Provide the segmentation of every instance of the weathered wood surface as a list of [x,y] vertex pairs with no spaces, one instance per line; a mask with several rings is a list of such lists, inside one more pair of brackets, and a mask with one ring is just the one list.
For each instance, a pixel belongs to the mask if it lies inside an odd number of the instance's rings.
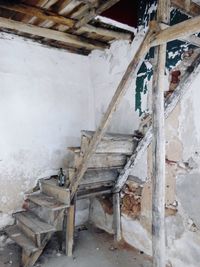
[[153,262],[153,267],[166,267],[165,244],[165,127],[164,118],[165,120],[164,111],[164,83],[166,51],[166,44],[160,46],[155,48],[155,58],[157,62],[154,68],[154,73],[152,89],[152,130],[153,134],[152,151],[153,164],[152,183],[152,240]]
[[[194,45],[198,47],[200,47],[200,39],[199,37],[194,35],[189,35],[191,36],[187,36],[179,38],[179,40],[184,41],[182,42],[187,42]],[[165,29],[171,27],[163,23],[160,24],[161,28],[161,29]]]
[[48,233],[49,232],[54,232],[55,230],[54,226],[51,225],[40,220],[34,213],[27,211],[26,212],[22,212],[18,213],[15,214],[15,218],[28,228],[33,232],[36,234]]
[[[131,135],[105,134],[105,135],[102,139],[98,145],[96,149],[96,153],[101,153],[120,154],[131,155],[136,147],[139,141],[138,137]],[[81,154],[85,154],[88,148],[90,142],[94,134],[94,132],[88,131],[82,131],[81,146]]]
[[118,0],[108,0],[106,1],[105,1],[100,5],[97,7],[96,8],[96,3],[93,4],[95,4],[94,7],[92,6],[83,14],[83,18],[76,23],[75,28],[77,29],[81,27],[91,20],[99,14],[100,14],[114,5],[118,2],[120,1]]
[[[197,55],[190,67],[189,66],[187,70],[181,78],[181,79],[177,87],[173,93],[166,99],[165,104],[165,118],[167,118],[176,106],[183,96],[188,90],[192,84],[192,83],[200,72],[200,54],[197,54]],[[121,172],[118,178],[115,186],[113,191],[115,192],[119,192],[122,188],[126,182],[132,170],[140,159],[141,157],[144,153],[151,142],[152,140],[152,126],[150,126],[147,132],[140,142],[139,143],[135,151],[128,161],[124,168]]]
[[44,207],[53,211],[59,210],[67,207],[69,206],[65,204],[56,199],[55,197],[46,195],[47,194],[40,193],[35,194],[29,195],[27,199],[36,204],[42,207]]
[[41,254],[43,250],[44,249],[38,249],[40,250],[30,253],[32,254],[26,253],[28,252],[24,249],[22,249],[22,262],[21,262],[23,267],[32,267],[34,265]]
[[5,230],[6,234],[13,240],[23,248],[28,251],[30,252],[34,252],[38,250],[38,249],[34,243],[28,237],[24,235],[17,225],[12,225],[14,226],[7,227]]
[[[153,135],[152,148],[152,159],[153,163],[152,174],[152,245],[153,267],[166,267],[166,257],[165,234],[165,188],[166,184],[165,175],[165,121],[164,98],[165,85],[164,80],[165,76],[166,54],[166,43],[164,43],[155,48],[154,53],[155,63],[153,72],[152,93],[152,131]],[[158,23],[170,23],[170,8],[168,0],[159,0],[157,8],[157,19]]]
[[[88,169],[92,169],[97,168],[106,169],[114,167],[118,167],[119,168],[124,166],[127,160],[126,155],[120,154],[106,154],[100,153],[102,154],[96,154],[96,153],[92,155],[88,163]],[[75,154],[74,167],[79,166],[81,163],[82,158],[79,154]]]
[[[8,3],[8,1],[1,1],[0,4],[0,8],[7,10],[18,12],[22,14],[26,15],[33,18],[30,21],[32,24],[37,18],[44,21],[43,24],[51,22],[54,24],[58,24],[65,25],[65,31],[74,27],[77,22],[77,20],[72,18],[60,15],[47,9],[50,5],[49,6],[49,1],[47,8],[46,8],[42,7],[37,7],[25,4],[26,3],[20,4]],[[111,30],[93,26],[88,24],[85,25],[75,32],[79,34],[86,32],[89,33],[95,33],[100,35],[115,38],[113,39],[118,39],[131,40],[131,34],[128,33],[118,32]]]
[[153,36],[152,35],[151,46],[157,46],[171,41],[189,36],[200,31],[200,16],[196,16],[198,17],[191,18],[187,20],[174,25],[167,28],[157,33]]
[[146,35],[142,43],[138,49],[133,59],[130,63],[125,73],[122,78],[116,91],[108,107],[106,112],[103,117],[100,124],[95,133],[91,141],[88,149],[84,156],[82,161],[70,185],[71,197],[73,197],[78,188],[79,184],[87,169],[89,161],[92,155],[95,151],[103,136],[111,120],[113,114],[120,103],[123,97],[130,85],[132,80],[136,77],[137,73],[146,54],[149,49],[149,40],[152,33],[149,31]]
[[0,27],[21,32],[38,36],[65,43],[77,48],[83,47],[89,50],[98,49],[103,50],[101,49],[109,48],[107,47],[109,46],[104,43],[97,41],[93,41],[93,43],[90,42],[92,41],[84,37],[79,37],[68,33],[60,32],[55,30],[43,28],[33,25],[26,24],[22,22],[19,22],[12,20],[6,18],[0,17]]
[[6,1],[0,1],[0,8],[2,8],[8,10],[15,11],[20,13],[25,14],[29,16],[34,16],[42,20],[46,20],[51,21],[55,23],[61,24],[70,27],[70,28],[74,26],[76,22],[76,20],[69,18],[64,17],[46,9],[44,9],[32,6],[25,4],[20,4],[9,3]]
[[67,217],[67,221],[66,238],[66,255],[69,257],[71,257],[73,253],[74,239],[75,220],[75,203],[68,208]]
[[194,2],[192,1],[191,1],[189,6],[185,4],[185,1],[181,0],[171,0],[171,5],[176,8],[180,9],[181,11],[191,16],[196,16],[200,15],[200,6]]
[[40,181],[41,187],[41,191],[45,194],[49,196],[53,196],[54,197],[59,201],[62,203],[67,204],[69,207],[70,199],[70,193],[69,189],[64,188],[57,185],[57,181],[56,179],[52,179],[46,180],[44,179]]
[[[110,182],[114,182],[118,176],[121,169],[116,168],[114,169],[105,170],[93,169],[88,169],[83,178],[80,184],[81,185],[88,185],[93,183]],[[75,172],[75,169],[71,168],[69,170],[69,179],[70,181],[73,177]]]
[[119,243],[117,242],[121,241],[122,237],[121,228],[121,215],[120,198],[120,193],[114,193],[113,196],[113,221],[114,235],[114,239],[115,243]]

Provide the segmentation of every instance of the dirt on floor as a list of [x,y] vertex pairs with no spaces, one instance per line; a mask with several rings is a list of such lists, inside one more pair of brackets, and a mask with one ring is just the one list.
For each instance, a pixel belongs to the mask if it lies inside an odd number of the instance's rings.
[[[124,267],[151,267],[152,265],[150,259],[141,252],[130,248],[131,247],[121,246],[120,248],[116,249],[113,243],[113,236],[109,235],[103,231],[89,227],[89,230],[86,226],[76,231],[75,242],[75,249],[73,257],[69,258],[61,251],[59,249],[59,243],[56,234],[48,244],[44,252],[34,266],[37,267],[102,267],[117,267],[115,266]],[[0,267],[20,267],[21,249],[14,243],[10,240],[3,236],[0,245]]]

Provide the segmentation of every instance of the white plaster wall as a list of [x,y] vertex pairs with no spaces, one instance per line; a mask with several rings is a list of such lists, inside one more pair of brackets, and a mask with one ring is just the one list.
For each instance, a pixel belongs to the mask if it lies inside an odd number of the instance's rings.
[[[134,40],[131,45],[128,41],[120,41],[114,42],[109,50],[103,51],[95,51],[91,53],[90,58],[92,85],[94,89],[95,109],[95,122],[97,127],[99,123],[102,116],[106,110],[109,103],[117,88],[122,77],[123,76],[128,65],[133,58],[136,51],[143,38],[143,34],[138,34]],[[112,132],[125,133],[133,133],[133,131],[138,129],[139,124],[140,120],[138,114],[135,110],[135,79],[133,79],[131,84],[127,92],[124,96],[122,101],[117,109],[114,114],[112,118],[111,124],[108,131]],[[142,103],[144,109],[146,106],[146,102],[147,96],[144,96]]]
[[68,52],[56,49],[44,47],[36,43],[14,36],[7,34],[0,34],[0,79],[1,83],[0,90],[0,183],[0,212],[11,212],[21,207],[24,192],[33,187],[37,179],[57,172],[59,167],[67,167],[70,157],[67,153],[67,147],[80,145],[80,131],[83,129],[94,130],[94,115],[93,92],[90,82],[90,76],[89,61],[88,57],[68,53]]

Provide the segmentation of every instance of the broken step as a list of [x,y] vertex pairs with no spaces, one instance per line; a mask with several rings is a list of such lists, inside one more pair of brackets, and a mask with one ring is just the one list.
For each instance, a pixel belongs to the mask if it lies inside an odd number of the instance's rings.
[[[118,134],[114,133],[106,133],[102,138],[102,139],[98,145],[96,151],[96,153],[102,153],[119,154],[132,155],[134,151],[137,146],[140,139],[137,135]],[[81,131],[82,135],[81,142],[81,153],[84,154],[87,150],[90,142],[95,132],[93,131],[87,131],[83,130],[85,131]]]
[[66,204],[61,202],[53,196],[50,196],[45,194],[41,192],[40,193],[28,195],[28,198],[26,198],[35,204],[37,204],[39,206],[44,207],[50,210],[55,211],[67,208],[69,206]]
[[45,236],[45,234],[56,231],[56,228],[53,226],[47,223],[42,221],[40,218],[30,211],[24,211],[26,212],[22,212],[14,214],[14,218],[15,217],[17,221],[17,225],[22,232],[28,237],[39,247],[42,245],[42,241]]
[[46,195],[54,197],[56,199],[60,202],[66,204],[69,208],[70,204],[70,193],[69,189],[68,189],[64,187],[59,187],[57,183],[57,180],[53,178],[49,179],[44,179],[40,180],[40,186],[42,193],[46,194]]
[[14,226],[10,226],[5,229],[6,234],[21,247],[30,253],[31,253],[35,252],[39,250],[39,248],[35,246],[34,242],[25,235],[17,225],[12,225]]

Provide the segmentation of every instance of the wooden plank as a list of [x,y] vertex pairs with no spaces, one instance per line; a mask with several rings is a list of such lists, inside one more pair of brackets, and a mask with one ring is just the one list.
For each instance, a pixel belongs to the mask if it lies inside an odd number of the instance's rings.
[[77,30],[76,31],[77,34],[81,34],[85,32],[88,33],[95,33],[101,36],[106,37],[110,37],[114,39],[123,40],[129,40],[129,42],[132,38],[132,34],[130,33],[118,32],[114,30],[101,28],[102,27],[96,27],[92,25],[89,24],[85,24],[87,25],[81,27]]
[[75,28],[77,29],[81,27],[98,15],[100,14],[114,5],[118,2],[120,1],[118,0],[108,0],[106,1],[105,1],[100,5],[96,8],[97,7],[91,8],[90,8],[87,14],[84,14],[83,18],[80,20],[75,24]]
[[47,20],[56,23],[68,26],[70,28],[71,28],[75,25],[76,21],[76,20],[69,18],[64,17],[53,12],[45,9],[39,8],[25,4],[13,4],[9,3],[6,1],[2,3],[2,0],[0,3],[0,8],[2,8],[8,10],[17,12],[28,15],[29,16],[34,16],[42,20]]
[[[124,166],[126,163],[127,158],[126,155],[120,154],[110,154],[102,153],[96,154],[96,153],[92,155],[88,162],[88,169],[92,169],[97,168],[106,169],[114,167],[120,168]],[[78,154],[76,154],[74,165],[75,168],[81,164],[82,157]]]
[[94,134],[87,152],[84,156],[82,161],[77,171],[73,180],[70,185],[71,195],[71,197],[73,197],[78,188],[79,184],[87,169],[90,158],[100,142],[102,137],[104,134],[111,120],[113,114],[122,100],[123,96],[126,92],[140,67],[146,54],[149,49],[149,40],[152,33],[151,31],[148,31],[142,43],[138,49],[133,59],[130,63],[125,73],[122,78],[116,91],[107,109],[107,110],[102,119],[99,126]]
[[20,212],[15,214],[15,218],[22,223],[27,227],[32,230],[35,234],[40,234],[44,233],[53,232],[55,231],[55,228],[51,225],[44,222],[39,219],[34,213],[30,212]]
[[[132,134],[125,134],[115,133],[111,133],[108,132],[107,134],[106,132],[102,138],[102,140],[106,140],[123,141],[127,141],[125,140],[133,141],[133,140],[136,136]],[[93,136],[95,133],[95,131],[91,131],[83,130],[81,132],[82,136],[88,137],[91,140]]]
[[[190,87],[192,83],[200,72],[200,54],[198,53],[190,67],[189,66],[187,70],[181,78],[181,79],[177,87],[173,93],[166,99],[165,104],[165,118],[167,118],[174,109],[179,101],[182,99],[183,95],[187,92]],[[152,140],[152,126],[150,126],[147,132],[143,138],[142,138],[133,154],[129,159],[123,170],[121,172],[118,178],[115,186],[113,191],[115,192],[119,192],[123,187],[127,180],[132,170],[138,162],[144,153],[151,142]]]
[[44,179],[40,181],[41,183],[41,191],[46,194],[54,197],[59,201],[69,206],[70,204],[70,193],[69,189],[61,187],[60,188],[57,184],[57,180],[56,179],[52,179],[46,180]]
[[5,230],[6,234],[13,240],[21,247],[30,252],[34,252],[38,250],[38,249],[32,241],[26,237],[18,227],[19,226],[16,225],[8,227]]
[[192,1],[191,0],[190,6],[186,5],[185,6],[185,1],[181,0],[171,0],[171,5],[176,8],[177,8],[183,12],[184,13],[189,15],[190,16],[196,16],[200,15],[200,6]]
[[81,48],[79,47],[85,48],[90,50],[97,49],[103,50],[104,49],[108,47],[106,44],[92,40],[94,44],[91,43],[91,40],[83,37],[74,36],[74,35],[49,29],[39,27],[34,25],[30,25],[12,20],[0,17],[0,27],[21,32],[38,36],[65,43],[71,46]]
[[153,36],[151,42],[151,46],[157,46],[177,39],[184,38],[200,31],[200,16],[196,16],[198,17],[192,18],[174,25],[162,30]]
[[66,239],[66,255],[69,257],[71,257],[73,253],[74,239],[75,220],[75,203],[68,208],[67,217],[67,222]]
[[[88,169],[83,178],[80,184],[81,185],[86,185],[94,183],[109,182],[114,182],[118,176],[121,169],[115,168],[114,169],[110,169],[106,170],[106,169],[101,170],[97,169]],[[69,180],[71,180],[74,175],[75,171],[75,169],[71,168],[69,170]]]
[[121,216],[120,199],[120,193],[114,193],[113,196],[113,220],[114,236],[114,240],[116,244],[121,241],[122,237],[121,230]]
[[36,204],[42,207],[44,207],[53,211],[59,210],[68,207],[68,205],[61,202],[54,197],[53,196],[49,196],[40,192],[41,193],[37,194],[28,195],[28,197],[27,199]]
[[[96,153],[102,153],[119,154],[132,155],[132,154],[138,143],[138,138],[137,138],[133,136],[127,135],[127,139],[125,135],[122,135],[121,138],[117,135],[107,135],[107,137],[103,138],[99,144],[96,149]],[[90,141],[91,140],[94,133],[93,131],[90,136],[85,134],[82,134],[81,143],[81,151],[82,155],[85,154],[88,148]]]

